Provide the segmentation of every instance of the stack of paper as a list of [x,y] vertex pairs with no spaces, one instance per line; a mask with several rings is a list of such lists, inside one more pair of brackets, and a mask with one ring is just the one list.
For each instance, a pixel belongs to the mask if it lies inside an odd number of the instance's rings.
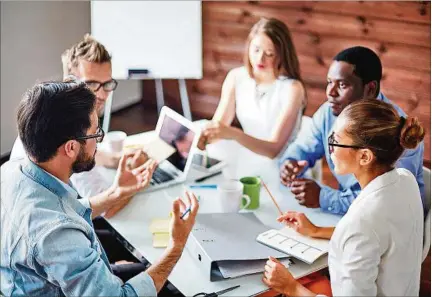
[[149,227],[150,231],[153,235],[153,247],[158,248],[160,248],[167,247],[169,240],[169,227],[170,219],[168,218],[166,219],[153,219]]

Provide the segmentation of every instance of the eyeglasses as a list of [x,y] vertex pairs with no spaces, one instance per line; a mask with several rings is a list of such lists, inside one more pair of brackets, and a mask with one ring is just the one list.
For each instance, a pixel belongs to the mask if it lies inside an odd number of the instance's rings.
[[335,139],[334,132],[332,132],[330,136],[328,138],[328,149],[330,154],[332,154],[334,151],[334,147],[350,148],[357,149],[363,149],[366,147],[352,145],[348,145],[338,144],[336,140]]
[[83,136],[77,137],[76,136],[75,140],[84,140],[96,138],[96,142],[101,143],[103,141],[105,134],[101,127],[99,126],[95,134]]
[[96,92],[102,87],[105,92],[110,92],[115,90],[118,84],[118,83],[115,79],[111,79],[111,80],[104,82],[92,81],[94,80],[85,81],[85,82],[89,89],[93,91],[94,92]]

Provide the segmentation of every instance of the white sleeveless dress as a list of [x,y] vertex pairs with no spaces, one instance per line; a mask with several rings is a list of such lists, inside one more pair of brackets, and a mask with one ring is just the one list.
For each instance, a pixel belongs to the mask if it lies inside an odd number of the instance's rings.
[[[245,67],[240,67],[235,69],[235,93],[236,115],[245,133],[255,138],[267,141],[271,139],[278,118],[283,108],[288,102],[288,95],[291,91],[292,85],[295,81],[284,76],[280,76],[275,82],[270,85],[263,86],[263,88],[258,89],[255,80],[250,77]],[[284,152],[288,145],[294,141],[300,129],[302,118],[303,109],[305,105],[305,99],[303,99],[303,104],[297,115],[295,126],[287,142],[279,154],[278,157]]]

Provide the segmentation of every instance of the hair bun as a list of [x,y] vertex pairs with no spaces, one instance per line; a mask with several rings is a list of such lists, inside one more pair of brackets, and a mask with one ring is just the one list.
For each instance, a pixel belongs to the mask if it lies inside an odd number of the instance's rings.
[[423,126],[420,123],[416,117],[408,117],[406,120],[404,125],[401,130],[400,141],[401,146],[406,149],[412,149],[416,148],[419,143],[423,140],[425,133]]

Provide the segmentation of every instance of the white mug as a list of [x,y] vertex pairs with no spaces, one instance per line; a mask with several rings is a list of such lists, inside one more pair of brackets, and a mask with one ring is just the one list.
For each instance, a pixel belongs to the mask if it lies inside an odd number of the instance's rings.
[[122,152],[125,139],[127,138],[127,134],[125,132],[121,131],[112,131],[107,133],[105,137],[108,143],[110,151],[113,152]]
[[[229,180],[231,181],[226,181],[221,184],[217,186],[218,194],[218,202],[220,206],[220,210],[225,213],[230,213],[237,212],[244,208],[248,207],[251,201],[248,195],[243,194],[243,185],[240,181],[234,180]],[[243,199],[247,202],[243,205]]]

